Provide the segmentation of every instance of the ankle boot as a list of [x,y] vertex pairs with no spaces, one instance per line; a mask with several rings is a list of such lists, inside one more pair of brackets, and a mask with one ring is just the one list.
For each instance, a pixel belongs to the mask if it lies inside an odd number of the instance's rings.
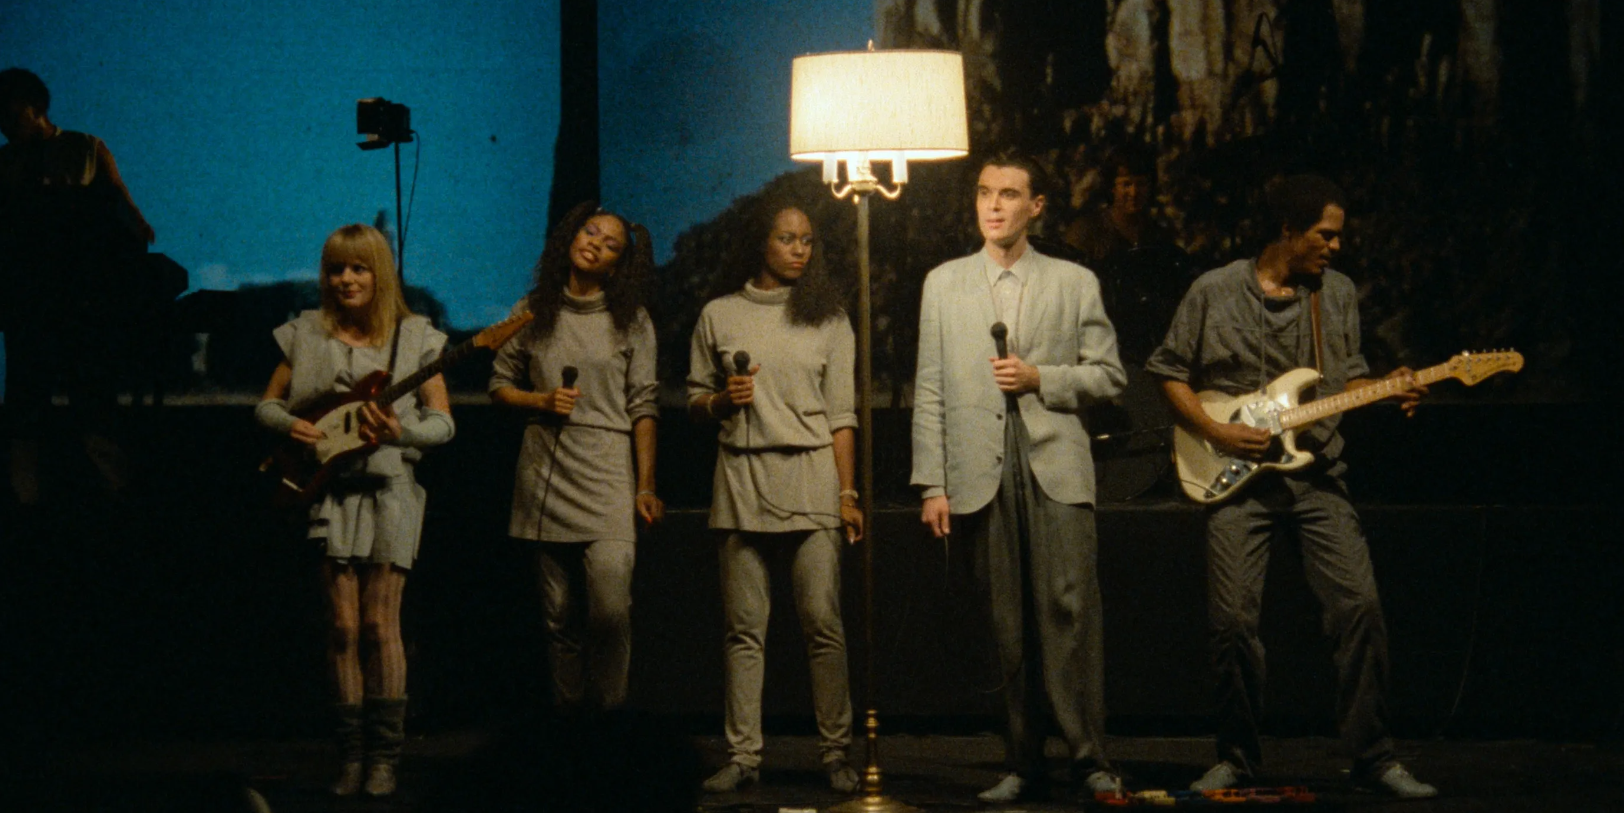
[[363,769],[363,707],[359,704],[341,704],[335,704],[335,736],[340,759],[340,773],[330,789],[333,794],[339,796],[352,796],[361,789]]
[[365,701],[366,733],[366,775],[364,790],[370,796],[378,797],[391,795],[396,789],[395,769],[398,764],[404,740],[406,698],[387,698],[367,697]]

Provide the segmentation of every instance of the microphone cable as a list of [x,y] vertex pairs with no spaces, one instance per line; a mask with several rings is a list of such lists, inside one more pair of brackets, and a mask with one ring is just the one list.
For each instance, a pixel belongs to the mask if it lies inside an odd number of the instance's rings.
[[[827,512],[811,510],[795,510],[780,505],[767,496],[766,490],[762,488],[748,456],[756,453],[747,450],[750,446],[752,433],[748,405],[739,407],[737,415],[743,420],[746,451],[741,452],[751,486],[760,500],[770,508],[790,517],[829,517],[839,521],[835,530],[844,531],[844,517],[838,512]],[[736,375],[754,377],[749,373],[750,357],[748,352],[741,350],[734,353],[733,360]]]
[[[550,488],[552,477],[558,466],[557,451],[562,435],[563,429],[569,424],[569,416],[563,416],[548,453],[548,468],[544,483],[542,498],[538,510],[538,518],[536,527],[537,541],[542,541],[542,532],[546,519],[545,509],[550,495]],[[564,389],[572,388],[578,375],[577,367],[567,365],[560,371]]]

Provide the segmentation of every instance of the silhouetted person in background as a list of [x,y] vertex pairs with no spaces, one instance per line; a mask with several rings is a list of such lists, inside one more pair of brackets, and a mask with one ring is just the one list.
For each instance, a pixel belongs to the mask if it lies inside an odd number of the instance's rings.
[[86,451],[114,493],[126,486],[123,455],[111,438],[119,341],[114,332],[128,314],[125,305],[133,278],[128,269],[156,237],[121,180],[113,155],[98,137],[61,129],[49,120],[50,94],[44,82],[29,70],[12,68],[0,72],[0,132],[8,142],[0,148],[0,326],[6,334],[6,396],[10,444],[10,484],[20,504],[33,505],[40,497],[38,472],[46,409],[59,386],[68,395]]
[[1161,340],[1182,294],[1192,279],[1190,259],[1176,243],[1172,231],[1154,218],[1150,211],[1156,174],[1155,157],[1148,150],[1132,147],[1119,149],[1104,165],[1104,176],[1111,185],[1111,201],[1068,225],[1062,238],[1080,253],[1080,262],[1098,277],[1106,312],[1117,332],[1119,354],[1125,365],[1141,365]]

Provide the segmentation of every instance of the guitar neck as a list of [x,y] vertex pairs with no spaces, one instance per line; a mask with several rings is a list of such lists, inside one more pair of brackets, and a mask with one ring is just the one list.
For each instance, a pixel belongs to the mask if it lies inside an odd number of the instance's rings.
[[1281,412],[1281,426],[1287,429],[1295,429],[1337,414],[1388,398],[1408,389],[1412,381],[1416,384],[1429,385],[1450,377],[1449,363],[1433,366],[1414,373],[1410,379],[1397,378],[1380,380],[1370,385],[1317,400]]
[[442,372],[444,368],[457,363],[476,349],[475,339],[461,344],[450,350],[443,353],[439,358],[398,382],[391,385],[382,393],[371,401],[380,405],[388,405],[419,388],[425,381]]

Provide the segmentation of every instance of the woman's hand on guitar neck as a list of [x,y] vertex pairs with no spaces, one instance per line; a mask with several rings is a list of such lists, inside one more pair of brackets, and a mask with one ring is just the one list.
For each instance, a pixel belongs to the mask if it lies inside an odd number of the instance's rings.
[[311,422],[301,419],[295,421],[290,427],[290,437],[296,441],[308,445],[314,445],[327,436]]

